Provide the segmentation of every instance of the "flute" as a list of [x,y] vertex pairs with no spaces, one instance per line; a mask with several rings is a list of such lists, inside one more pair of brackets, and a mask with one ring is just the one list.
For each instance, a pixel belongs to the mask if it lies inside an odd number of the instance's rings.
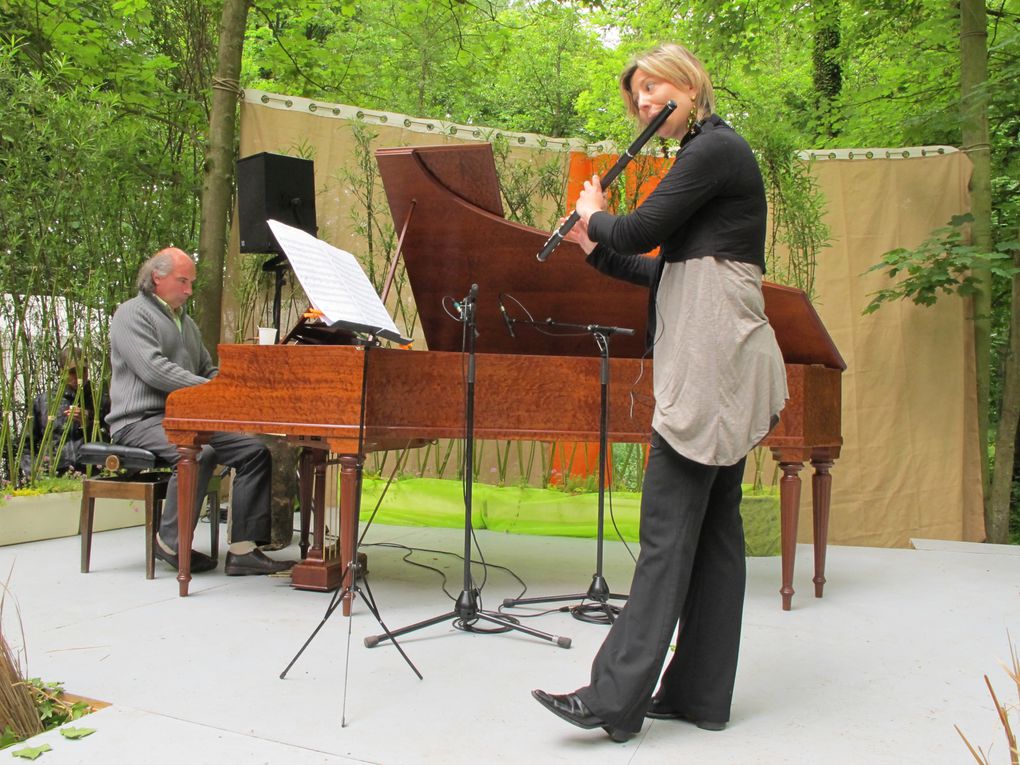
[[[662,109],[600,181],[603,190],[614,181],[622,171],[635,157],[668,118],[676,108],[676,103],[671,100],[666,103]],[[576,210],[572,213],[557,230],[553,232],[536,257],[541,262],[545,262],[554,250],[580,218]]]

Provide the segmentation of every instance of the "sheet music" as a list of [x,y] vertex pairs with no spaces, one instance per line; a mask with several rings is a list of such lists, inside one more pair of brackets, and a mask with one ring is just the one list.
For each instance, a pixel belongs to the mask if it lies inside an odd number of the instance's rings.
[[410,343],[400,333],[368,278],[353,254],[339,249],[301,230],[271,219],[267,223],[286,257],[313,307],[322,313],[324,320],[330,325],[339,323],[356,331],[370,332],[397,342]]

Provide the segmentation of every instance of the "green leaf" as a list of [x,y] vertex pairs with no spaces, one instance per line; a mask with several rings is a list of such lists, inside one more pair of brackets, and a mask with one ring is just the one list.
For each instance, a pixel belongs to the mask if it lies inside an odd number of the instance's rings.
[[69,727],[59,729],[61,735],[68,739],[79,739],[90,735],[95,732],[96,729],[89,728]]
[[8,747],[19,742],[21,739],[13,730],[10,725],[6,725],[0,735],[0,749]]
[[18,750],[12,752],[12,756],[19,757],[32,760],[36,759],[44,753],[52,750],[49,744],[44,743],[37,747],[28,747]]

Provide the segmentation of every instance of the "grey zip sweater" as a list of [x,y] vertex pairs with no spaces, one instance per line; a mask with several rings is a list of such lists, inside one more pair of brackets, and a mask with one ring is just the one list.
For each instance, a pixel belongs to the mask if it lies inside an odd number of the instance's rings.
[[202,342],[198,327],[187,314],[182,316],[182,327],[180,331],[167,308],[152,296],[140,293],[119,306],[111,320],[110,335],[112,378],[110,390],[111,408],[107,421],[111,433],[115,438],[117,431],[128,425],[164,411],[168,394],[180,388],[201,384],[212,378],[218,372]]

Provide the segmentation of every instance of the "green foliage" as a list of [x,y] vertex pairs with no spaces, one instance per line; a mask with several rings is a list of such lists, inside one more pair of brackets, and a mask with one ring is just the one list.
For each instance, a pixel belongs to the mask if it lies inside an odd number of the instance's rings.
[[898,248],[884,254],[880,262],[871,267],[867,272],[884,271],[889,278],[904,277],[893,286],[877,291],[863,313],[870,314],[887,302],[908,299],[917,305],[933,306],[940,294],[957,294],[964,297],[972,295],[975,290],[975,280],[970,271],[981,266],[1000,278],[1013,278],[1020,270],[1013,266],[1011,252],[1020,251],[1020,243],[1014,242],[999,243],[996,252],[983,252],[968,243],[964,227],[974,219],[968,214],[954,217],[947,226],[934,231],[932,236],[914,249]]
[[60,733],[65,739],[74,740],[84,738],[96,732],[96,729],[69,726],[60,729]]
[[591,63],[591,51],[598,48],[598,40],[594,30],[585,23],[583,15],[571,4],[546,1],[518,7],[512,5],[497,17],[486,47],[491,52],[492,72],[469,85],[471,94],[467,100],[465,117],[479,124],[492,125],[515,131],[533,132],[552,137],[573,137],[579,134],[582,122],[574,106],[584,86]]
[[574,104],[582,88],[597,38],[574,4],[544,1],[523,6],[512,2],[452,3],[423,0],[370,0],[337,8],[330,3],[260,3],[250,16],[242,74],[247,86],[431,118],[555,136],[573,136],[581,125]]
[[25,681],[29,687],[36,702],[36,706],[45,731],[58,727],[66,722],[77,720],[91,711],[91,707],[84,701],[69,701],[63,698],[64,694],[63,684],[58,682],[45,682],[38,678],[30,678]]
[[[563,213],[565,203],[563,197],[567,179],[567,155],[550,152],[535,152],[527,161],[512,156],[510,144],[506,136],[497,135],[492,138],[492,149],[507,219],[540,228],[550,228]],[[539,214],[543,208],[552,208],[552,214],[546,219],[539,219]]]
[[[379,135],[364,124],[354,123],[351,128],[354,140],[353,162],[338,171],[339,178],[353,203],[349,208],[349,215],[361,246],[356,254],[370,281],[381,295],[396,252],[397,236],[382,185],[378,165],[375,159],[373,142]],[[401,325],[409,336],[414,332],[418,317],[409,295],[406,267],[401,259],[394,277],[392,291],[395,310]]]
[[766,243],[767,277],[772,281],[804,290],[810,298],[815,298],[814,279],[818,257],[828,245],[830,232],[824,221],[825,201],[809,163],[799,160],[795,137],[791,132],[776,128],[756,115],[749,118],[745,130],[748,140],[753,146],[764,178],[770,215]]
[[643,444],[633,443],[611,445],[612,452],[613,486],[615,490],[636,492],[640,491],[643,483],[645,459],[645,449]]
[[[84,701],[72,701],[65,699],[62,682],[46,682],[38,678],[28,678],[23,682],[29,691],[40,721],[43,731],[51,730],[72,721],[78,720],[92,711],[91,705]],[[10,727],[6,726],[0,736],[0,749],[14,745],[21,740]],[[33,759],[32,752],[50,751],[48,744],[35,749],[27,748],[12,752],[13,755]],[[68,738],[80,738],[93,733],[94,729],[71,728],[64,735]],[[29,754],[18,754],[25,751]]]
[[362,123],[352,123],[351,128],[354,140],[353,162],[339,169],[338,174],[345,190],[353,199],[348,211],[355,233],[364,244],[364,249],[359,258],[368,278],[377,291],[381,291],[388,268],[389,261],[396,244],[396,233],[384,197],[378,166],[374,155],[372,143],[378,134]]
[[10,484],[0,487],[0,505],[6,498],[24,496],[36,496],[46,494],[80,491],[82,487],[81,478],[64,476],[56,477],[46,477],[36,478],[30,486],[16,487]]
[[80,71],[37,43],[0,43],[0,92],[5,98],[4,120],[0,125],[0,231],[0,346],[0,480],[17,481],[16,466],[26,448],[26,415],[34,395],[49,390],[53,407],[61,393],[57,353],[68,342],[82,349],[98,399],[109,376],[107,342],[108,320],[117,304],[134,293],[134,278],[142,258],[171,242],[187,248],[193,237],[198,184],[192,168],[182,165],[178,130],[163,123],[130,114],[130,107],[99,85],[89,84]]
[[20,741],[20,737],[13,730],[10,725],[6,725],[0,734],[0,749],[6,748]]
[[51,751],[52,747],[48,744],[44,743],[37,747],[26,747],[12,752],[12,756],[13,756],[25,759],[34,760],[46,752]]

